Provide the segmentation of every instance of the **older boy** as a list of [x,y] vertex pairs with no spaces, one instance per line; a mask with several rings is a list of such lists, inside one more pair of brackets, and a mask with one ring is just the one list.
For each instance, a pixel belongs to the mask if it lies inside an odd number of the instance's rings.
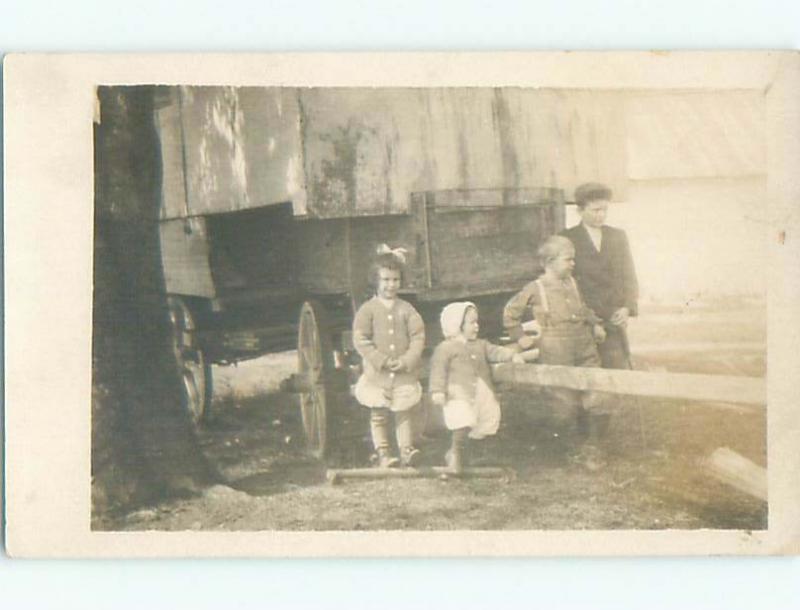
[[562,232],[575,246],[575,278],[585,302],[602,320],[607,336],[605,341],[598,346],[603,368],[627,369],[631,368],[626,327],[629,316],[637,316],[638,285],[633,261],[625,231],[605,225],[609,202],[612,196],[611,188],[599,183],[585,183],[575,190],[575,200],[581,219],[581,223]]

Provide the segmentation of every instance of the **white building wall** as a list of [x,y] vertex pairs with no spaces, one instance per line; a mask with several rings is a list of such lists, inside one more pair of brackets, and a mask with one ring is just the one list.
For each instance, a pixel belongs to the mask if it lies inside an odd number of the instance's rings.
[[[728,296],[749,295],[760,296],[765,293],[767,244],[772,235],[767,227],[765,213],[766,178],[757,176],[740,178],[630,181],[627,201],[611,204],[607,224],[625,229],[628,234],[638,273],[643,301],[683,302]],[[567,227],[579,221],[576,209],[570,205],[567,212]]]

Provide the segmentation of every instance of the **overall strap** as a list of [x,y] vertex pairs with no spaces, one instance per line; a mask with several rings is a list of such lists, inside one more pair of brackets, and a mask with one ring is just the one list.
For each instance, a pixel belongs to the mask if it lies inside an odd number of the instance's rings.
[[543,284],[538,278],[535,282],[537,286],[541,304],[542,308],[545,313],[549,313],[549,306],[545,290]]

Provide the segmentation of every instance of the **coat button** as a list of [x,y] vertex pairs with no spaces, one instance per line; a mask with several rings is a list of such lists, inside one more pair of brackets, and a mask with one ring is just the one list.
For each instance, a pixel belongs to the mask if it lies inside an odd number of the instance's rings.
[[391,336],[392,335],[394,334],[394,330],[393,329],[389,329],[388,332]]
[[393,378],[395,377],[395,373],[394,372],[390,372],[389,376],[391,377],[389,378]]
[[393,316],[390,314],[387,316],[388,320],[393,320]]
[[395,345],[393,344],[391,344],[390,347],[391,350],[395,350]]

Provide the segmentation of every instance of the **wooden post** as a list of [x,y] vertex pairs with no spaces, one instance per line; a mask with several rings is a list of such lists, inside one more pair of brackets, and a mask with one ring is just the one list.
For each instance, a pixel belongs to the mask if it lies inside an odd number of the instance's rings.
[[705,465],[707,470],[715,477],[725,483],[748,494],[766,502],[768,498],[767,487],[767,470],[761,467],[727,447],[723,447],[716,450],[706,461]]
[[505,363],[493,366],[494,379],[498,382],[524,386],[552,386],[587,391],[701,401],[764,406],[766,402],[766,379],[753,377],[673,373],[656,373],[640,371],[525,364],[521,365]]

